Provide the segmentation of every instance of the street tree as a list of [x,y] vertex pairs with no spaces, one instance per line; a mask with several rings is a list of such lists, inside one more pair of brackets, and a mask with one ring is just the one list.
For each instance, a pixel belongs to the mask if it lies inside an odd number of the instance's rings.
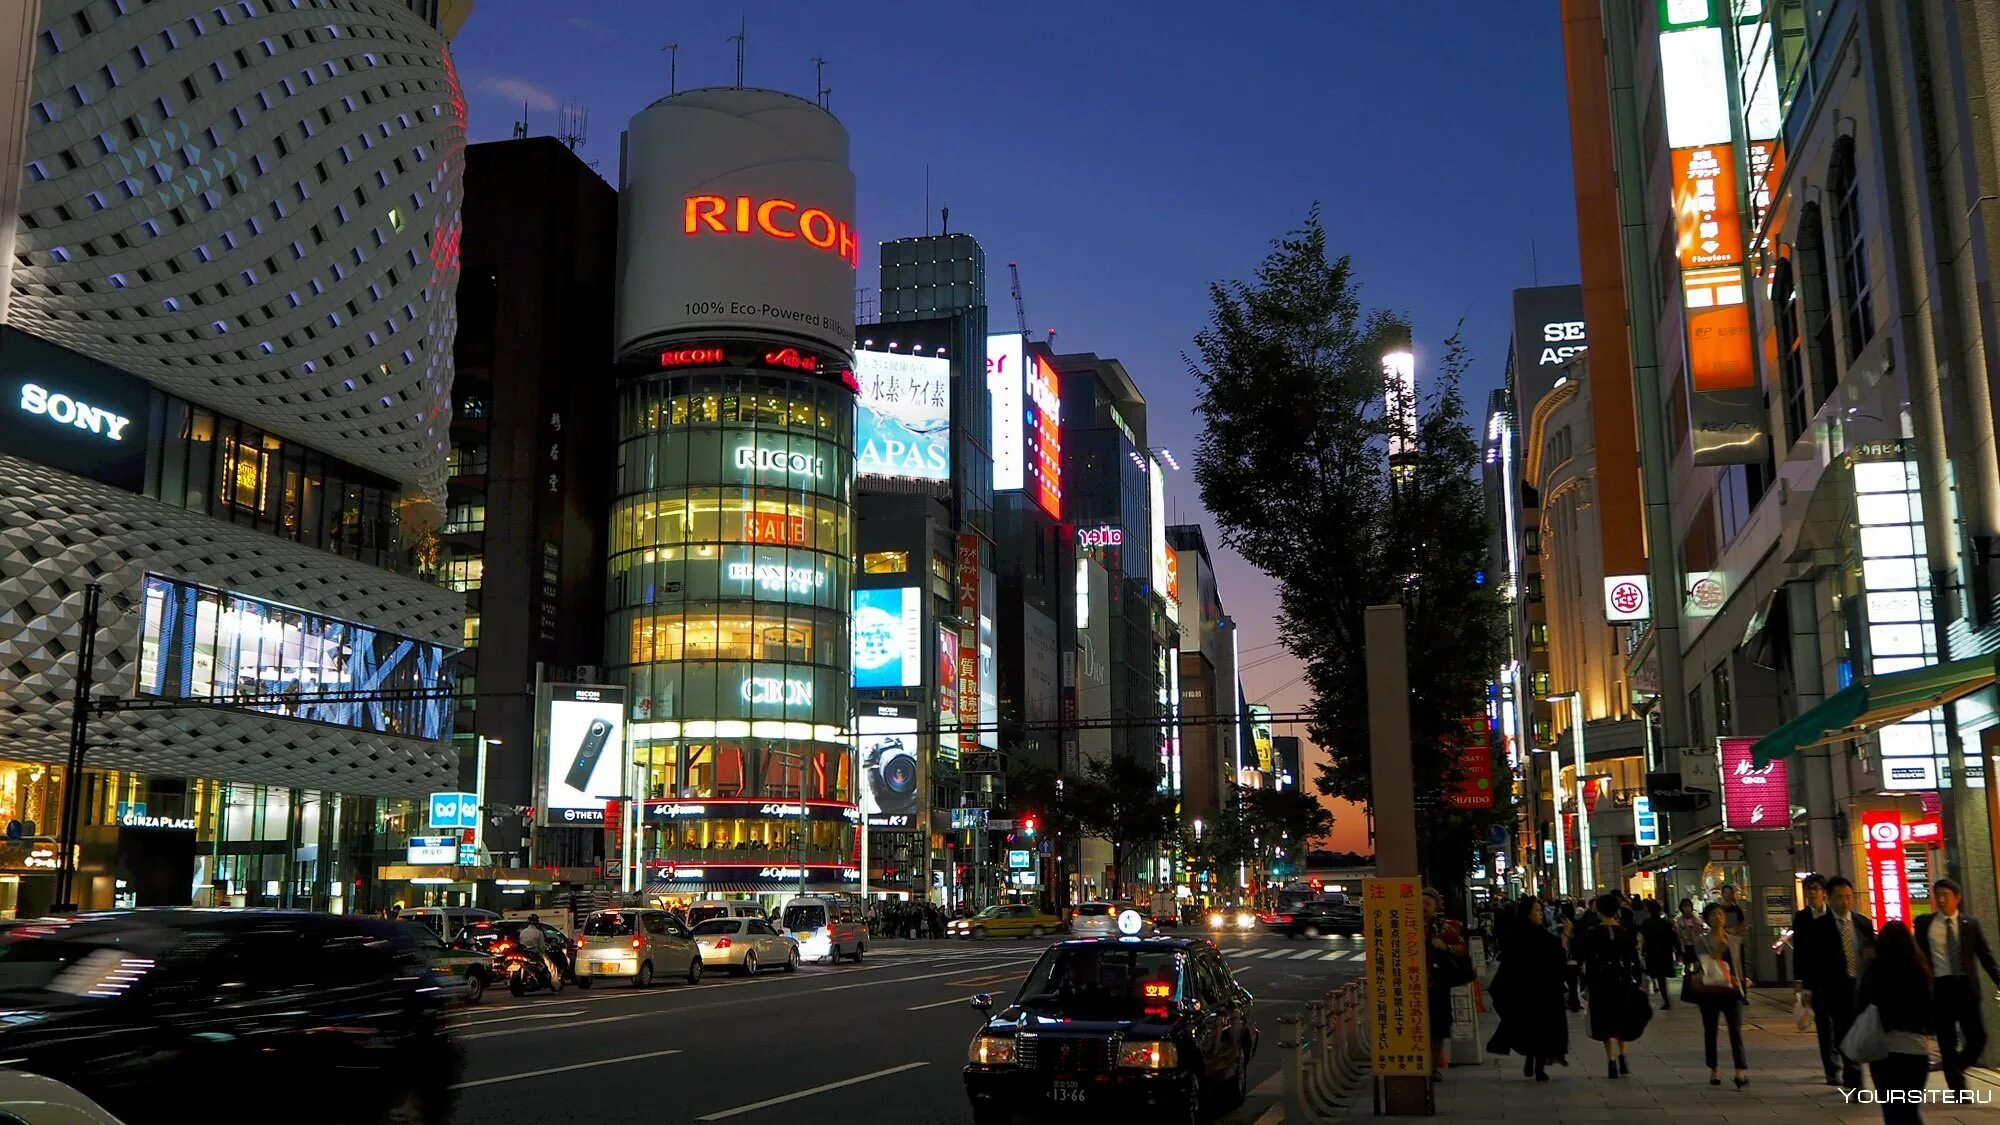
[[1087,762],[1083,777],[1065,782],[1065,802],[1081,836],[1103,839],[1111,845],[1113,856],[1113,885],[1108,892],[1115,898],[1123,896],[1129,861],[1134,856],[1175,838],[1179,829],[1175,797],[1160,790],[1158,771],[1129,757],[1117,756]]
[[[1312,694],[1311,736],[1330,756],[1314,780],[1323,795],[1366,801],[1370,795],[1369,724],[1363,625],[1365,607],[1401,601],[1407,615],[1412,763],[1427,871],[1440,881],[1461,881],[1478,824],[1450,808],[1445,791],[1456,780],[1463,719],[1484,713],[1486,685],[1505,657],[1505,618],[1496,585],[1482,581],[1487,530],[1478,476],[1481,446],[1466,422],[1460,386],[1470,359],[1457,337],[1425,376],[1407,428],[1384,407],[1390,390],[1381,365],[1386,343],[1408,334],[1407,324],[1387,311],[1365,307],[1350,257],[1329,255],[1327,234],[1315,206],[1301,229],[1277,241],[1252,280],[1211,286],[1212,316],[1188,361],[1206,428],[1195,459],[1195,477],[1224,542],[1275,582],[1282,640],[1304,666]],[[1391,435],[1408,440],[1391,473]]]

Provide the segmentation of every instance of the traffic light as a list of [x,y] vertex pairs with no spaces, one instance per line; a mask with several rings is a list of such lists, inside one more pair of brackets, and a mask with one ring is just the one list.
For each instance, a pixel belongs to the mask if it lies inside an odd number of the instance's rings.
[[1316,894],[1322,890],[1323,885],[1322,880],[1318,877],[1312,877],[1309,881],[1309,885],[1312,892]]
[[1021,819],[1020,826],[1022,833],[1032,839],[1038,831],[1038,820],[1032,813]]

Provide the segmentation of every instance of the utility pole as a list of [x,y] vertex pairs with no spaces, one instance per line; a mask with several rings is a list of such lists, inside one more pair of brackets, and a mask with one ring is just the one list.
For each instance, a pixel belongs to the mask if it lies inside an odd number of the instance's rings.
[[94,681],[95,646],[102,592],[101,584],[92,583],[85,587],[81,619],[70,739],[64,781],[59,844],[55,913],[75,913],[78,909],[74,892],[84,762],[88,747],[88,717]]

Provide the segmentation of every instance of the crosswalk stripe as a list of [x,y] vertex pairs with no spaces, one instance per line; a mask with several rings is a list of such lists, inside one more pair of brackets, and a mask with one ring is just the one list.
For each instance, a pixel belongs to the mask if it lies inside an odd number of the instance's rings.
[[1292,959],[1303,960],[1314,959],[1321,956],[1321,952],[1316,949],[1309,949],[1292,955]]
[[1347,960],[1357,955],[1356,951],[1350,950],[1339,950],[1325,954],[1322,960],[1333,961]]
[[1274,959],[1283,958],[1289,956],[1291,951],[1285,948],[1278,948],[1262,954],[1265,959]]

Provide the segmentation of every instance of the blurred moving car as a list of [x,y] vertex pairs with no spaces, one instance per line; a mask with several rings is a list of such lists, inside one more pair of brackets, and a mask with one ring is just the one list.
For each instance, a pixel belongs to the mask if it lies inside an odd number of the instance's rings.
[[1229,907],[1210,910],[1207,916],[1207,927],[1211,932],[1250,931],[1257,927],[1258,917],[1246,907]]
[[972,1004],[988,1018],[969,1044],[963,1076],[976,1125],[1000,1125],[1022,1115],[1039,1122],[1065,1110],[1116,1119],[1136,1109],[1156,1111],[1161,1121],[1198,1122],[1213,1110],[1238,1105],[1248,1096],[1250,1064],[1259,1042],[1252,995],[1235,981],[1217,949],[1203,938],[1158,938],[1064,941],[1045,950],[1010,1005],[995,1014],[991,997],[981,993]]
[[122,1125],[112,1114],[75,1089],[55,1080],[43,1076],[0,1068],[0,1122],[10,1125],[116,1125]]
[[787,972],[797,971],[800,960],[799,945],[792,937],[778,933],[769,923],[759,919],[715,918],[701,923],[693,929],[693,938],[700,950],[700,959],[709,966],[728,969],[741,975],[753,975],[761,969],[780,968]]
[[1329,934],[1359,934],[1362,929],[1361,911],[1358,907],[1322,900],[1304,902],[1289,910],[1283,910],[1264,915],[1260,919],[1266,932],[1282,934],[1288,938],[1306,937],[1313,938]]
[[537,926],[542,930],[549,954],[554,957],[560,970],[567,977],[572,976],[575,952],[573,940],[558,928],[546,922],[535,922],[502,918],[475,922],[459,931],[453,944],[492,955],[496,943],[504,942],[518,944],[522,930],[529,925]]
[[12,1067],[67,1083],[121,1119],[158,1121],[193,1075],[229,1075],[230,1096],[253,1106],[282,1106],[287,1122],[327,1123],[396,1120],[441,1125],[452,1115],[463,1058],[442,1027],[443,1006],[452,987],[431,972],[404,924],[377,919],[278,911],[143,909],[23,926],[0,937],[0,1054]]
[[460,985],[464,1002],[477,1005],[494,980],[491,959],[487,954],[448,943],[427,925],[412,921],[404,923],[416,948],[426,963],[437,975]]
[[989,937],[1039,938],[1061,929],[1061,920],[1033,906],[1022,904],[1005,904],[988,907],[969,918],[955,919],[947,925],[947,936],[982,940]]
[[1075,908],[1070,921],[1070,932],[1077,936],[1095,936],[1106,937],[1115,936],[1117,932],[1116,920],[1123,911],[1138,909],[1131,901],[1112,902],[1094,901],[1081,904]]
[[451,943],[462,930],[479,922],[499,920],[501,916],[494,911],[468,907],[418,907],[403,909],[397,916],[397,920],[423,925],[447,943]]
[[574,971],[577,987],[588,989],[595,980],[616,979],[629,980],[635,988],[649,987],[657,976],[679,976],[689,984],[698,984],[704,971],[703,957],[690,931],[676,918],[662,910],[612,909],[595,911],[586,918],[574,944]]

